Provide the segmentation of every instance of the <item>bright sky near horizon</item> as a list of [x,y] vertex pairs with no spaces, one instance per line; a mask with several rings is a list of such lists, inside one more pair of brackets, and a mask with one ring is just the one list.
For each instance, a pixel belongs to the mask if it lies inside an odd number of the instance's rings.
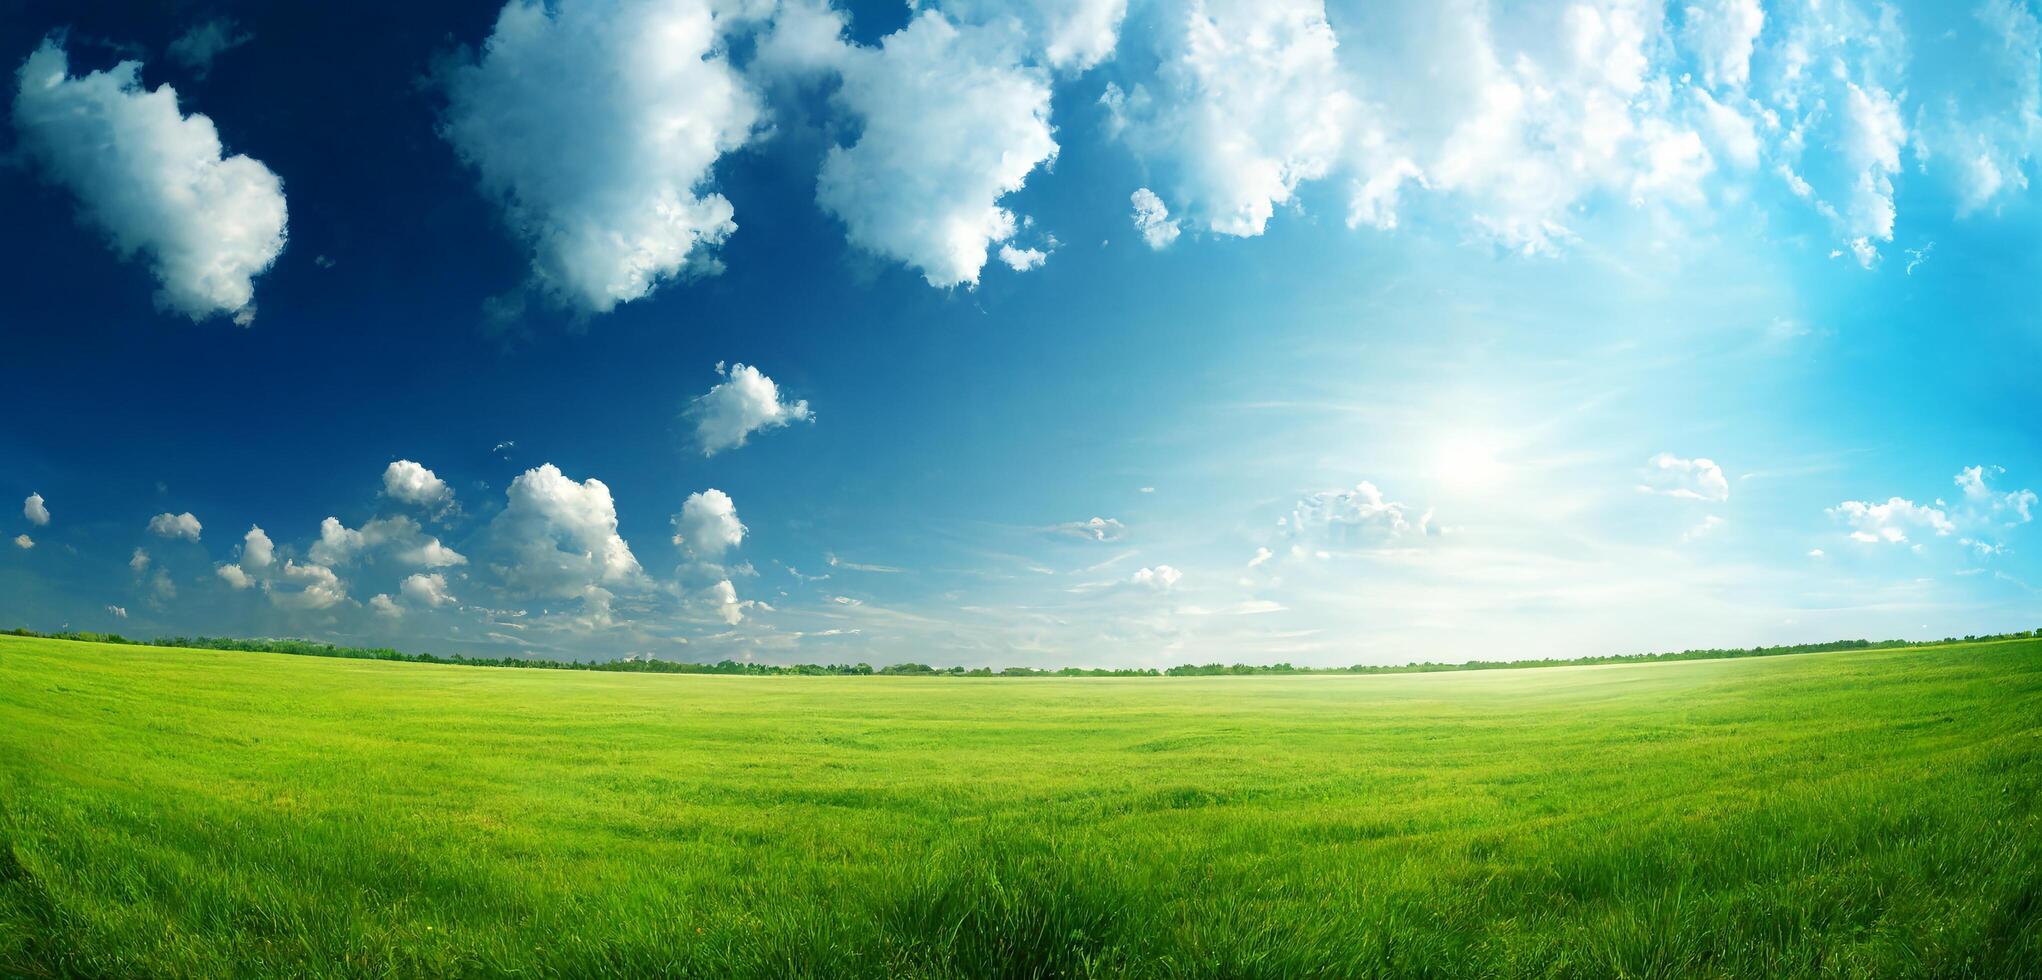
[[1148,666],[1213,660],[1337,664],[1608,653],[1860,637],[1923,637],[2041,627],[2042,215],[2042,10],[2034,0],[1324,4],[1311,0],[965,0],[834,6],[810,0],[514,0],[427,5],[29,3],[0,9],[0,57],[15,68],[0,137],[0,496],[0,624],[158,634],[296,636],[430,652],[889,663]]

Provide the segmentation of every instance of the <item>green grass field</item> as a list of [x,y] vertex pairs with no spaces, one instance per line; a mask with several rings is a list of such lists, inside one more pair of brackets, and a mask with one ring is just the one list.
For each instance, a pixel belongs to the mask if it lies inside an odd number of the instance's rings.
[[2042,640],[1718,661],[1395,676],[1009,680],[618,675],[433,666],[0,637],[0,975],[1265,976],[2042,976]]

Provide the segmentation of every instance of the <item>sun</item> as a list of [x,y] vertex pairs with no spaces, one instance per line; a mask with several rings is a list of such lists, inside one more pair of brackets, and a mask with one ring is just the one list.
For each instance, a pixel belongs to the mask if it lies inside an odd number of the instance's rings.
[[1464,492],[1484,490],[1504,481],[1508,476],[1510,468],[1501,457],[1506,445],[1495,433],[1482,430],[1458,430],[1447,434],[1437,442],[1433,460],[1433,475],[1440,485],[1450,490]]

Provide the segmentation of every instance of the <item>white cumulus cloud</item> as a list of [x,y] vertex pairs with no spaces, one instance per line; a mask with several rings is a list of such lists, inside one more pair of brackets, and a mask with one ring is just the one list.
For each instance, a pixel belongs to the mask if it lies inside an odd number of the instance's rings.
[[1945,536],[1954,532],[1955,526],[1943,509],[1921,504],[1896,496],[1883,503],[1876,504],[1864,501],[1845,501],[1827,510],[1831,517],[1842,521],[1852,529],[1849,536],[1855,540],[1868,543],[1906,543],[1909,529],[1925,529],[1937,536]]
[[549,463],[520,474],[506,491],[506,508],[493,519],[488,530],[492,544],[508,561],[497,569],[512,588],[531,594],[556,597],[580,597],[595,585],[638,585],[643,577],[642,569],[627,543],[619,536],[616,509],[607,485],[596,479],[575,482]]
[[1275,208],[1291,201],[1299,183],[1327,175],[1341,155],[1354,102],[1335,58],[1338,44],[1321,0],[1167,0],[1155,6],[1150,55],[1160,63],[1153,77],[1125,91],[1113,85],[1103,99],[1123,140],[1164,177],[1162,194],[1198,225],[1228,236],[1261,235]]
[[312,562],[328,566],[348,562],[367,547],[368,541],[363,531],[348,528],[335,517],[330,516],[323,519],[320,526],[320,538],[309,549],[308,556]]
[[1018,248],[1011,244],[1002,244],[998,252],[1000,261],[1014,271],[1023,272],[1040,267],[1046,263],[1049,254],[1041,249],[1031,248]]
[[431,470],[414,461],[399,459],[388,464],[382,478],[384,496],[436,512],[444,512],[454,505],[454,496],[451,487]]
[[244,590],[255,584],[255,580],[239,564],[221,564],[216,569],[216,575],[236,590]]
[[261,569],[271,565],[274,553],[274,546],[272,541],[263,529],[258,526],[253,526],[245,535],[240,564],[246,568]]
[[812,418],[806,400],[783,401],[777,384],[755,367],[739,363],[726,369],[719,362],[717,369],[723,380],[693,401],[688,414],[695,423],[697,443],[706,457],[724,450],[743,446],[752,433]]
[[2015,491],[1998,491],[1989,486],[1989,479],[2005,473],[2003,466],[1981,466],[1964,467],[1953,480],[1961,489],[1967,502],[1980,512],[1985,519],[2009,525],[2025,524],[2031,521],[2038,502],[2037,494],[2028,488]]
[[285,608],[314,610],[328,608],[346,600],[345,586],[331,569],[319,564],[301,564],[287,559],[282,568],[283,579],[289,583],[300,583],[298,590],[272,589],[269,593],[272,604]]
[[1168,565],[1158,565],[1153,567],[1144,567],[1136,571],[1130,578],[1130,583],[1137,586],[1144,587],[1160,592],[1173,590],[1182,578],[1182,573],[1177,569]]
[[444,575],[439,573],[415,573],[405,578],[400,585],[400,593],[407,599],[425,607],[437,607],[450,604],[456,601],[448,592],[448,586]]
[[1684,38],[1700,66],[1702,79],[1710,86],[1741,88],[1750,81],[1750,60],[1765,23],[1765,16],[1759,0],[1700,0],[1684,7]]
[[1111,57],[1118,42],[1120,28],[1128,10],[1128,0],[949,0],[942,4],[945,11],[961,20],[982,24],[1009,16],[1019,21],[1029,35],[1031,52],[1042,62],[1059,71],[1084,71]]
[[1684,459],[1662,451],[1647,461],[1639,489],[1647,492],[1691,499],[1721,502],[1728,499],[1730,490],[1727,479],[1718,464],[1707,458]]
[[448,102],[441,132],[478,176],[481,191],[504,208],[509,225],[532,251],[535,282],[570,307],[598,313],[645,296],[667,278],[714,267],[708,253],[737,227],[729,200],[708,190],[718,158],[752,140],[760,124],[759,100],[726,58],[719,4],[706,0],[509,0],[477,59],[449,66],[439,77]]
[[78,201],[82,218],[105,233],[115,251],[123,256],[145,255],[159,283],[158,306],[198,320],[222,313],[245,325],[254,317],[253,279],[273,264],[286,243],[287,207],[280,178],[260,162],[243,155],[227,156],[210,117],[180,112],[176,91],[167,85],[143,89],[139,62],[125,60],[111,69],[72,78],[65,50],[48,39],[21,64],[13,115],[21,151],[49,181],[69,191]]
[[38,493],[32,493],[24,500],[23,511],[24,516],[32,525],[43,526],[48,524],[50,520],[50,515],[43,497]]
[[1665,65],[1652,59],[1666,49],[1664,16],[1658,4],[1625,0],[1579,3],[1533,17],[1505,17],[1480,0],[1343,7],[1341,55],[1361,100],[1350,145],[1358,172],[1349,223],[1395,228],[1401,190],[1413,185],[1447,197],[1489,238],[1521,252],[1555,252],[1578,234],[1572,225],[1593,199],[1616,197],[1638,207],[1669,201],[1691,206],[1703,199],[1702,179],[1713,171],[1713,159],[1680,112]]
[[842,78],[832,103],[856,121],[856,140],[830,148],[817,181],[819,206],[844,222],[852,244],[916,268],[933,287],[976,285],[992,247],[1014,236],[1019,221],[1000,201],[1023,186],[1030,173],[1055,159],[1058,149],[1050,122],[1050,83],[1045,71],[1025,64],[1022,33],[1013,21],[958,25],[936,10],[924,10],[874,48],[835,40],[831,46],[811,46],[807,57]]
[[1278,521],[1301,546],[1372,547],[1388,544],[1411,535],[1426,536],[1438,533],[1429,511],[1414,516],[1407,505],[1388,499],[1373,482],[1362,481],[1352,490],[1316,492],[1301,498],[1288,516]]
[[190,512],[175,514],[165,512],[152,517],[148,524],[148,530],[165,538],[180,538],[192,541],[200,540],[202,526],[198,519]]
[[1151,249],[1160,250],[1170,245],[1179,237],[1180,227],[1178,222],[1170,218],[1168,208],[1158,195],[1145,186],[1136,190],[1131,196],[1133,222],[1142,239]]
[[424,533],[420,525],[409,517],[397,516],[369,520],[359,529],[351,529],[331,515],[321,521],[320,537],[307,552],[308,559],[317,564],[332,566],[345,564],[370,551],[384,548],[400,562],[425,567],[441,567],[466,564],[466,557],[442,544],[438,538]]
[[676,531],[672,542],[695,558],[705,561],[719,561],[728,550],[741,544],[747,530],[737,516],[733,500],[723,491],[712,488],[691,495],[684,501],[681,512],[672,518]]

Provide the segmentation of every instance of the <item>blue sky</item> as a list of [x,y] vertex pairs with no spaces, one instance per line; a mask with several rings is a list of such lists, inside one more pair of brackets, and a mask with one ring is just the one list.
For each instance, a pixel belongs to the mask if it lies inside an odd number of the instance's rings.
[[443,652],[827,662],[1152,665],[1211,660],[1332,664],[1532,656],[2024,629],[2042,625],[2034,486],[2042,483],[2042,228],[2031,183],[2042,151],[2042,39],[2035,4],[1647,3],[1385,5],[1092,0],[837,7],[771,0],[513,3],[380,12],[257,5],[38,5],[0,10],[0,55],[16,67],[0,144],[0,418],[0,624],[157,634],[288,635]]

